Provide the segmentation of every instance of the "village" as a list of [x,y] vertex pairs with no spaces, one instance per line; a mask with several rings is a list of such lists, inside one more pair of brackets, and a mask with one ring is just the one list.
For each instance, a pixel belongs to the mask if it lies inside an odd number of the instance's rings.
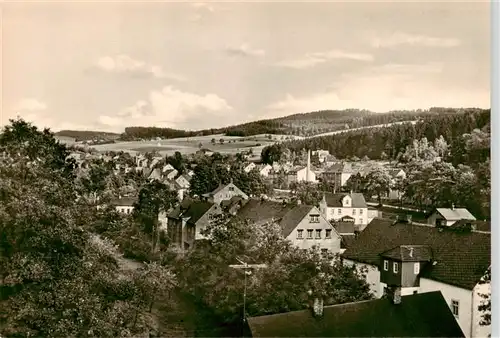
[[[406,173],[396,161],[338,160],[326,150],[305,151],[293,161],[281,161],[270,164],[261,164],[257,161],[248,161],[248,154],[238,154],[234,160],[229,156],[221,160],[226,171],[237,170],[258,177],[267,188],[264,193],[246,193],[232,180],[221,180],[214,190],[194,194],[190,191],[191,183],[197,169],[196,159],[222,155],[200,151],[184,161],[181,173],[162,157],[151,154],[92,154],[74,151],[70,156],[75,159],[83,174],[94,162],[113,163],[113,175],[139,177],[146,182],[160,182],[176,193],[177,200],[169,209],[158,212],[158,230],[179,255],[184,255],[206,239],[206,229],[223,215],[259,227],[271,224],[277,225],[283,238],[297,248],[307,250],[319,250],[325,258],[330,254],[339,257],[343,264],[366,270],[365,277],[374,300],[342,305],[323,305],[323,299],[316,298],[311,310],[248,318],[249,333],[254,337],[323,336],[411,336],[484,337],[489,334],[489,327],[482,325],[483,317],[479,307],[491,286],[483,280],[491,263],[490,252],[490,222],[476,219],[466,208],[442,205],[426,211],[400,207],[401,194],[397,182],[406,179]],[[380,196],[355,192],[349,184],[351,177],[365,177],[374,172],[384,172],[389,179]],[[130,187],[108,201],[123,217],[131,217],[138,200],[137,191]],[[383,312],[387,318],[395,323],[379,330],[370,325],[358,325],[364,321],[373,321],[374,311]],[[314,189],[317,197],[316,203],[301,200],[300,185]],[[420,329],[409,329],[406,317],[417,313],[418,317],[411,322]],[[353,317],[342,321],[345,311],[349,311]],[[316,324],[314,317],[324,318],[324,324]],[[389,297],[392,305],[381,300]],[[416,321],[421,321],[426,325],[419,326]]]

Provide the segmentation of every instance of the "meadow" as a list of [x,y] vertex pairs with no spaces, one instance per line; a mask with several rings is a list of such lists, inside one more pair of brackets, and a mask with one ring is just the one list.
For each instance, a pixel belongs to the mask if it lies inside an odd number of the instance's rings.
[[[178,151],[184,154],[191,154],[201,149],[205,149],[223,154],[234,154],[252,149],[254,154],[260,154],[263,148],[268,145],[275,143],[275,140],[271,140],[264,135],[259,135],[248,137],[227,136],[220,134],[218,135],[198,136],[194,137],[170,139],[154,141],[139,141],[119,142],[93,146],[91,147],[101,152],[110,151],[124,151],[133,154],[147,152],[156,151],[163,156],[167,155],[171,155]],[[213,138],[216,143],[211,143]],[[219,141],[224,139],[223,144]]]

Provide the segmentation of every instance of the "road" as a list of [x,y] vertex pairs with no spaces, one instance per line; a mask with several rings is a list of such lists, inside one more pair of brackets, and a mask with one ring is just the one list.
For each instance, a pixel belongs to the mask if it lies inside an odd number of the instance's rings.
[[385,127],[389,127],[394,125],[398,125],[406,123],[410,123],[415,124],[418,122],[414,120],[408,120],[406,121],[402,121],[385,124],[374,125],[361,127],[357,128],[346,129],[329,132],[306,137],[308,139],[325,136],[335,135],[338,134],[366,129]]

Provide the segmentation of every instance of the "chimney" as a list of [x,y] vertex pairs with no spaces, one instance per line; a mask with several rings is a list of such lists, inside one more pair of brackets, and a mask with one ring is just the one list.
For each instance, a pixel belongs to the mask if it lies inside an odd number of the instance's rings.
[[392,288],[392,303],[396,305],[401,304],[401,287],[397,286]]
[[317,318],[322,317],[323,315],[323,305],[324,303],[322,298],[315,298],[313,304],[313,316]]

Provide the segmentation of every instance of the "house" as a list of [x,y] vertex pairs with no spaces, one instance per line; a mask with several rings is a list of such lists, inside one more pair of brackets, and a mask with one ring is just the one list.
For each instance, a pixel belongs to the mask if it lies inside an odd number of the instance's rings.
[[112,199],[110,204],[114,206],[117,212],[121,213],[122,214],[131,214],[133,211],[135,202],[137,202],[137,198],[135,197],[120,197],[116,199]]
[[207,200],[213,203],[219,204],[225,200],[229,200],[235,196],[241,196],[244,200],[249,198],[247,195],[231,182],[231,183],[225,185],[221,185],[213,191],[209,193],[204,194],[203,197]]
[[337,221],[346,216],[353,218],[358,231],[362,231],[368,223],[368,207],[362,193],[324,193],[323,198],[320,202],[320,209],[324,217],[329,221]]
[[271,165],[267,164],[260,168],[259,173],[262,177],[268,177],[272,171],[273,169],[273,167]]
[[167,228],[168,236],[172,244],[173,245],[182,250],[187,250],[193,246],[196,240],[206,239],[202,233],[214,216],[222,214],[222,210],[220,206],[211,202],[203,201],[194,201],[186,198],[181,204],[167,215]]
[[404,170],[400,169],[392,169],[388,171],[391,178],[391,187],[389,188],[388,197],[390,199],[401,199],[402,195],[402,194],[399,190],[394,188],[394,186],[398,180],[402,180],[406,179],[406,174]]
[[348,163],[340,162],[342,163],[336,163],[329,167],[323,172],[322,176],[325,181],[334,183],[337,188],[344,186],[353,173],[352,166]]
[[152,170],[148,177],[148,180],[152,181],[154,180],[158,180],[158,181],[162,179],[162,174],[160,170],[160,169],[157,168]]
[[163,158],[161,157],[153,157],[153,158],[149,166],[151,168],[155,168],[155,166],[161,162]]
[[321,214],[317,207],[306,205],[293,205],[277,202],[263,200],[251,199],[238,211],[237,216],[243,220],[258,225],[263,225],[267,223],[279,224],[283,237],[289,240],[297,247],[303,249],[308,249],[315,246],[321,249],[336,253],[340,252],[340,247],[341,237],[333,227]]
[[247,173],[251,172],[256,166],[256,164],[252,162],[251,162],[245,166],[243,170]]
[[229,200],[222,200],[220,204],[223,210],[229,214],[234,215],[236,215],[237,211],[249,200],[244,199],[240,196],[234,196]]
[[173,180],[164,179],[163,182],[164,184],[168,186],[170,190],[178,192],[177,193],[179,201],[182,201],[188,190],[180,185],[177,181]]
[[162,171],[164,174],[167,171],[176,169],[172,166],[173,165],[167,163],[167,164],[163,166]]
[[165,178],[171,180],[175,179],[176,175],[177,177],[178,171],[175,169],[169,169],[169,170],[163,172]]
[[344,263],[367,269],[367,280],[375,297],[380,298],[389,290],[399,287],[402,295],[440,290],[466,337],[486,337],[491,327],[479,325],[481,317],[478,307],[482,300],[481,294],[489,294],[490,284],[478,284],[491,264],[491,237],[489,233],[473,231],[469,228],[443,227],[434,227],[426,225],[412,224],[410,217],[396,221],[376,218],[358,236],[342,254]]
[[176,179],[175,180],[180,187],[184,189],[189,189],[190,187],[190,183],[191,177],[185,174],[184,174],[182,175],[181,175]]
[[303,168],[296,171],[296,181],[299,182],[310,182],[314,183],[318,181],[316,179],[316,175],[314,172],[311,168],[310,151],[308,151],[307,158],[307,163],[306,167]]
[[457,324],[440,291],[424,293],[399,297],[378,299],[327,306],[323,306],[321,301],[315,301],[311,309],[257,317],[248,317],[248,324],[252,337],[464,337],[462,330]]
[[312,152],[312,155],[314,155],[318,156],[319,162],[322,163],[325,161],[325,160],[330,154],[328,150],[317,150]]
[[451,208],[436,208],[427,219],[427,223],[431,225],[438,226],[448,226],[452,225],[458,221],[463,220],[477,220],[467,209],[463,208],[455,208],[453,204]]

